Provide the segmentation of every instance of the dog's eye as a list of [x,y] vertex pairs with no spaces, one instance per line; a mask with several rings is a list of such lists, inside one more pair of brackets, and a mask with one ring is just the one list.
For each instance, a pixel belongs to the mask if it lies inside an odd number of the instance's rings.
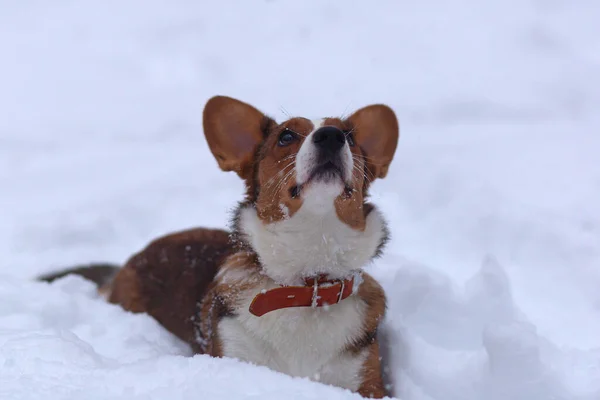
[[279,147],[280,146],[286,146],[292,143],[296,138],[296,135],[290,130],[286,129],[280,134],[278,142]]
[[351,131],[346,131],[348,132],[344,132],[346,139],[350,147],[356,146],[355,145],[353,134]]

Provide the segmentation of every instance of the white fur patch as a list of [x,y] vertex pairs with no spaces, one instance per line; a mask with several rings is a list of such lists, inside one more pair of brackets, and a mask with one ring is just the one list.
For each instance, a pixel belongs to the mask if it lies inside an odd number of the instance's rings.
[[248,269],[232,267],[228,267],[226,263],[215,276],[215,279],[225,284],[235,284],[240,282],[249,280],[251,278],[251,274]]
[[358,296],[351,296],[340,303],[326,308],[291,308],[273,311],[261,317],[257,317],[249,313],[248,308],[255,295],[261,291],[270,289],[277,286],[265,276],[261,284],[241,295],[237,316],[220,320],[218,328],[225,356],[268,367],[274,370],[294,376],[303,377],[356,391],[362,381],[362,367],[367,355],[367,349],[358,354],[343,352],[344,348],[361,335],[366,305]]
[[365,231],[356,230],[339,220],[335,211],[333,201],[335,197],[333,193],[327,193],[327,184],[316,184],[309,187],[302,207],[290,218],[265,225],[258,217],[254,208],[250,207],[242,210],[240,216],[240,229],[259,256],[264,272],[278,283],[292,285],[301,283],[303,278],[326,272],[332,279],[343,278],[367,265],[374,255],[385,234],[383,219],[377,210],[373,210],[366,219]]
[[309,179],[314,163],[316,162],[317,150],[312,140],[315,131],[321,127],[324,121],[323,119],[312,121],[314,127],[304,140],[296,157],[296,180],[299,185],[305,182]]

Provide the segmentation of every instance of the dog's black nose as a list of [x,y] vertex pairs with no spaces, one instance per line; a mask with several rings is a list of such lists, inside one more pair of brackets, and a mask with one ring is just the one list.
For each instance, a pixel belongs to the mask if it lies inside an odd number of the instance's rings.
[[345,142],[345,137],[343,132],[339,129],[335,127],[331,126],[326,126],[320,128],[314,132],[313,137],[313,141],[317,147],[331,154],[336,152],[341,149]]

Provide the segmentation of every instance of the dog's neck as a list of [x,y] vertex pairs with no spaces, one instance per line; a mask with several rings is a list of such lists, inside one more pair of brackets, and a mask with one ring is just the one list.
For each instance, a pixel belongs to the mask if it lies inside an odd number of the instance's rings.
[[332,201],[318,196],[309,196],[299,210],[292,216],[281,221],[265,224],[259,217],[255,206],[251,204],[241,205],[237,215],[237,232],[241,238],[258,256],[263,273],[277,283],[285,285],[301,285],[305,278],[324,274],[331,279],[343,279],[363,269],[380,251],[387,240],[388,234],[385,222],[379,212],[372,207],[368,207],[364,230],[353,229],[338,218]]

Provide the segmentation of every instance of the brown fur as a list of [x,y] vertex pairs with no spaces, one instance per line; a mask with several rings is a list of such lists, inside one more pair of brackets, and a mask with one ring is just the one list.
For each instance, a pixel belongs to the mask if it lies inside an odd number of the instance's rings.
[[363,282],[360,287],[357,295],[364,300],[368,306],[367,313],[362,330],[364,333],[363,339],[353,344],[348,351],[357,353],[365,348],[368,348],[368,355],[363,366],[363,380],[358,392],[364,397],[377,398],[381,398],[388,395],[383,381],[379,348],[379,343],[377,335],[378,328],[385,315],[386,307],[386,300],[384,291],[374,278],[365,273],[363,276]]
[[383,381],[379,348],[379,344],[377,340],[375,340],[369,345],[367,358],[363,366],[362,375],[362,382],[357,392],[362,396],[368,398],[382,398],[389,395],[388,394]]
[[[293,118],[280,125],[274,127],[261,147],[258,158],[260,162],[255,165],[255,183],[260,189],[255,202],[259,218],[268,222],[275,222],[283,220],[285,216],[281,209],[280,204],[286,205],[288,211],[288,215],[293,216],[300,208],[303,201],[299,198],[294,198],[290,193],[291,188],[296,184],[294,169],[295,155],[299,150],[305,137],[314,129],[312,122],[304,118]],[[297,140],[288,146],[284,147],[277,146],[279,136],[285,129],[289,129],[298,135]],[[286,181],[282,184],[284,177]]]
[[366,162],[373,178],[384,178],[387,174],[388,170],[393,158],[398,142],[399,135],[391,132],[399,132],[399,125],[396,117],[393,111],[388,107],[384,105],[377,104],[362,108],[357,111],[348,118],[354,132],[356,142],[360,145],[364,152]]
[[168,330],[183,340],[193,345],[196,343],[196,335],[195,320],[198,314],[197,304],[203,300],[221,263],[232,252],[228,233],[222,230],[192,229],[159,238],[151,243],[142,251],[132,257],[117,275],[111,285],[109,298],[110,302],[120,304],[126,309],[133,312],[145,312],[152,316]]

